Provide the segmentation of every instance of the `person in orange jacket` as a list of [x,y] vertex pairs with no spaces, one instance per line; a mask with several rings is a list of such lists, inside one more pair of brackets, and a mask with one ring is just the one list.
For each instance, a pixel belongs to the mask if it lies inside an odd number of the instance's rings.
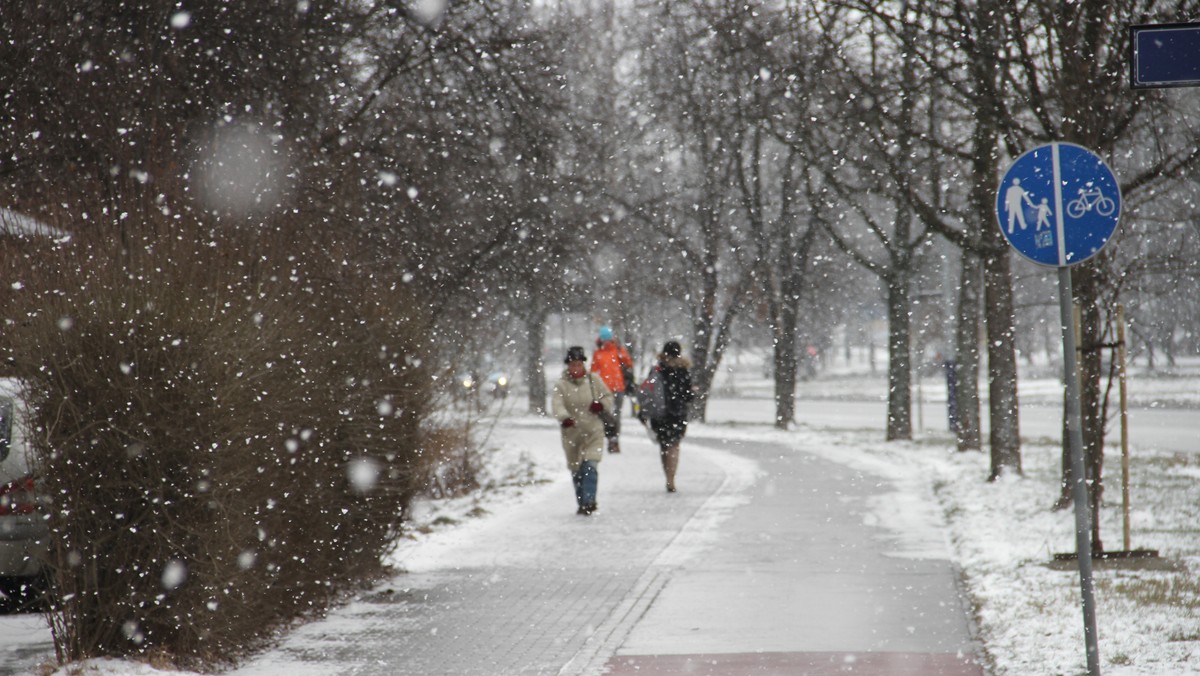
[[600,327],[596,343],[597,348],[592,354],[590,370],[600,376],[615,398],[613,424],[605,426],[605,436],[608,441],[608,453],[619,453],[620,414],[623,401],[628,386],[632,386],[633,363],[628,351],[615,340],[612,328],[606,325]]

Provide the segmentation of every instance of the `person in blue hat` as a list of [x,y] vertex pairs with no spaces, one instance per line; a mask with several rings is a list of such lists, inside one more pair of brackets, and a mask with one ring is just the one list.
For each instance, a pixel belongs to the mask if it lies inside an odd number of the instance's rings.
[[600,327],[596,343],[597,347],[592,356],[591,371],[599,376],[614,396],[615,400],[612,414],[605,423],[605,436],[608,441],[608,453],[619,453],[620,416],[624,395],[634,387],[633,362],[627,350],[617,342],[610,326],[605,325]]

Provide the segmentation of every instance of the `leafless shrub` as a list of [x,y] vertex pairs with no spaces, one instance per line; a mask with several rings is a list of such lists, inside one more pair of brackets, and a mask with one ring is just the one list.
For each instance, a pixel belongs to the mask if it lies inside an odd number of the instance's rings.
[[460,496],[480,487],[478,476],[480,469],[476,445],[471,435],[472,428],[468,426],[451,427],[447,426],[433,430],[425,436],[425,450],[433,461],[433,466],[422,492],[423,495],[436,499]]
[[296,233],[212,232],[178,223],[144,226],[127,222],[124,241],[83,235],[52,251],[24,253],[28,267],[10,305],[8,342],[27,397],[31,443],[44,489],[53,502],[51,567],[55,604],[50,617],[60,661],[104,655],[169,655],[180,666],[204,666],[235,658],[278,624],[325,605],[336,592],[378,571],[381,557],[398,534],[403,509],[425,483],[433,454],[423,453],[421,436],[428,398],[417,320],[405,314],[413,305],[398,286],[361,277],[329,242],[306,246]]

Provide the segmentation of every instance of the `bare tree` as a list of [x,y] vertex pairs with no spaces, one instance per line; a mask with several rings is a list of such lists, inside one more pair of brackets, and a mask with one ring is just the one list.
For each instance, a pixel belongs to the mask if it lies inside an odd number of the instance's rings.
[[776,427],[786,428],[794,422],[801,306],[812,286],[812,261],[818,249],[820,229],[812,217],[808,179],[810,159],[801,149],[808,147],[801,139],[812,126],[810,121],[819,103],[814,93],[820,85],[818,41],[806,33],[804,7],[792,5],[781,8],[755,4],[752,11],[727,12],[719,21],[721,29],[716,31],[718,66],[729,74],[730,90],[726,98],[733,124],[733,137],[729,143],[738,200],[748,231],[756,301],[765,304],[767,325],[772,335]]
[[664,255],[655,260],[661,268],[683,271],[681,299],[690,313],[693,382],[699,392],[693,403],[695,415],[703,417],[713,377],[730,342],[735,319],[743,307],[751,278],[740,238],[731,216],[733,163],[730,147],[737,131],[728,104],[732,92],[728,73],[712,68],[717,47],[713,34],[726,28],[719,20],[725,11],[750,12],[747,8],[714,1],[683,5],[668,3],[641,8],[653,20],[645,22],[652,32],[642,42],[647,46],[640,65],[639,84],[646,91],[644,115],[651,121],[649,138],[659,147],[662,160],[652,171],[664,172],[654,186],[659,195],[645,200],[638,216],[658,233]]
[[[978,391],[979,319],[983,296],[987,294],[992,477],[1009,467],[1020,471],[1019,437],[1017,433],[1015,360],[1012,346],[1011,301],[1006,269],[1008,252],[995,228],[991,199],[997,160],[998,117],[994,111],[1000,67],[997,54],[1002,36],[996,32],[997,8],[985,3],[941,3],[904,0],[893,4],[851,3],[850,17],[870,17],[907,60],[903,67],[909,94],[923,101],[918,118],[905,105],[883,106],[872,122],[883,140],[900,139],[924,158],[916,172],[909,153],[880,154],[875,164],[895,182],[898,199],[905,201],[926,228],[938,233],[962,250],[954,367],[958,446],[962,451],[981,447]],[[861,78],[859,93],[874,102],[879,89],[878,78]]]
[[[1110,27],[1197,13],[1200,5],[1191,1],[1181,4],[1146,0],[1116,4],[1105,0],[1086,0],[1066,6],[1040,0],[1005,13],[1015,49],[1008,79],[1016,98],[1026,105],[1007,119],[1007,139],[1012,154],[1031,141],[1058,140],[1075,142],[1111,158],[1121,178],[1122,193],[1129,199],[1140,191],[1177,177],[1200,160],[1200,150],[1194,139],[1182,145],[1157,145],[1152,156],[1135,155],[1127,150],[1146,136],[1138,133],[1143,121],[1163,110],[1163,98],[1128,92],[1125,34]],[[1074,297],[1081,309],[1080,370],[1085,456],[1093,505],[1100,500],[1105,419],[1101,384],[1104,314],[1112,314],[1103,302],[1114,282],[1111,261],[1117,250],[1109,248],[1095,258],[1071,269]],[[1067,504],[1073,479],[1065,469],[1061,504]],[[1097,536],[1093,547],[1103,549]]]
[[[826,110],[826,121],[842,120],[842,125],[827,124],[821,147],[822,156],[839,159],[826,165],[823,177],[825,193],[822,219],[840,249],[880,279],[886,292],[889,333],[887,440],[912,439],[912,323],[912,286],[916,269],[915,251],[930,237],[928,223],[911,198],[936,173],[931,167],[936,161],[927,144],[919,141],[934,114],[934,90],[914,51],[906,48],[918,30],[918,23],[905,20],[897,24],[898,37],[880,29],[861,39],[851,27],[861,21],[887,23],[887,16],[853,11],[832,18],[825,35],[837,47],[829,52],[838,58],[839,83]],[[830,217],[841,208],[853,213],[854,218]]]

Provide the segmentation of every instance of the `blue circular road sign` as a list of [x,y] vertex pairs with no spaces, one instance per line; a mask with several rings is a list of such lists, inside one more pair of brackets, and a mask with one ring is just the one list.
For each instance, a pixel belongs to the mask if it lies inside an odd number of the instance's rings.
[[1083,147],[1067,143],[1051,143],[1034,148],[1017,158],[1006,172],[997,190],[996,212],[1000,228],[1010,245],[1026,258],[1037,264],[1059,267],[1075,265],[1093,257],[1106,245],[1116,229],[1121,209],[1121,193],[1114,174],[1098,155]]

